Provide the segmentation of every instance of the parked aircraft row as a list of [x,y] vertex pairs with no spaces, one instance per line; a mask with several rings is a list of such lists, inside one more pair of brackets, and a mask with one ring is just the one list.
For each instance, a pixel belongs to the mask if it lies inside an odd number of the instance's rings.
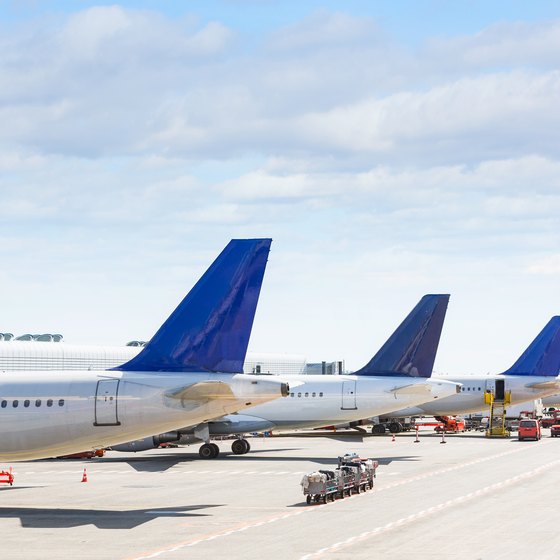
[[[484,409],[484,391],[511,391],[512,402],[521,402],[560,392],[557,376],[560,369],[560,318],[554,317],[511,369],[499,375],[479,377],[431,378],[432,370],[449,299],[448,295],[425,295],[367,365],[352,375],[322,376],[297,375],[276,377],[241,375],[270,245],[269,239],[233,240],[225,249],[147,345],[125,364],[103,371],[66,371],[1,373],[0,392],[0,420],[5,428],[0,436],[0,459],[28,459],[54,456],[108,446],[123,450],[141,450],[156,447],[163,441],[191,442],[195,440],[205,441],[199,453],[206,458],[218,456],[218,447],[210,442],[211,435],[237,434],[267,430],[307,428],[352,422],[397,411],[394,415],[427,414],[457,414]],[[241,437],[232,444],[233,453],[243,454],[249,450],[248,442]]]

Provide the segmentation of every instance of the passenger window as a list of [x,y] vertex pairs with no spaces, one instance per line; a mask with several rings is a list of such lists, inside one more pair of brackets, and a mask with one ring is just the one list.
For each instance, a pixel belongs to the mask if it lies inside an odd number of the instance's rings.
[[298,392],[298,397],[301,397],[302,393],[301,395],[301,392]]
[[48,407],[52,407],[53,403],[53,400],[52,399],[48,399],[47,401],[47,405]]
[[296,395],[292,392],[291,394],[290,392],[290,396],[293,397]]
[[309,395],[309,394],[307,391],[305,394],[305,397],[308,397]]
[[42,406],[41,405],[41,399],[37,399],[35,402],[35,406],[38,407]]
[[18,400],[14,400],[12,404],[14,408],[18,407],[19,402]]
[[316,393],[314,391],[312,394],[312,397],[316,397]]
[[59,399],[58,403],[59,407],[62,407],[64,404],[64,399]]
[[319,397],[323,397],[323,392],[320,392],[319,395]]
[[6,400],[2,400],[1,405],[2,408],[6,408],[7,404],[7,401]]
[[25,400],[24,403],[24,407],[27,407],[25,408],[29,407],[30,403],[30,401],[29,400]]

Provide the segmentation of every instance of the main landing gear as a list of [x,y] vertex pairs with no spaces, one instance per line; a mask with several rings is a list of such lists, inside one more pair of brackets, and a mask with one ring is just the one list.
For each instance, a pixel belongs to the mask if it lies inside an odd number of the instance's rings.
[[249,452],[251,448],[249,443],[247,440],[243,439],[238,439],[234,441],[233,442],[231,446],[232,452],[237,455],[241,455],[245,454]]
[[214,443],[205,443],[200,447],[199,452],[199,456],[203,459],[213,459],[218,457],[220,450],[218,446]]
[[[199,450],[199,454],[200,458],[205,459],[214,459],[218,457],[220,450],[217,444],[213,443],[206,443],[201,446]],[[242,455],[247,453],[250,451],[251,447],[248,441],[240,438],[241,439],[234,440],[231,446],[232,452],[236,455]]]

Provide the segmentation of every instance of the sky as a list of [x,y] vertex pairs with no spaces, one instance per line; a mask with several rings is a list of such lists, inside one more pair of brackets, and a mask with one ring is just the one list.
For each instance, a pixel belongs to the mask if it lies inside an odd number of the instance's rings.
[[250,352],[304,354],[309,361],[343,360],[352,371],[369,360],[424,293],[450,293],[451,297],[435,367],[436,373],[498,373],[508,368],[553,315],[560,314],[560,3],[543,1],[319,1],[224,0],[93,2],[92,1],[0,1],[0,332],[63,333],[66,343],[116,344],[149,339],[231,238],[272,237],[273,243],[250,343]]

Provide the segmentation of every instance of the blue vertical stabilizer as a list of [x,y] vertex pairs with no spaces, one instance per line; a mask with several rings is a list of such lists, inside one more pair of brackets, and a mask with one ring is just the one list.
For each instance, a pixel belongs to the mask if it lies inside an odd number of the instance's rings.
[[405,375],[413,377],[430,377],[433,367],[449,299],[449,294],[437,295],[425,295],[411,312],[367,365],[353,375],[400,376]]
[[560,367],[560,317],[556,316],[551,318],[548,323],[515,363],[512,367],[503,373],[509,375],[546,376],[552,376],[556,377],[559,373]]
[[135,358],[115,369],[129,371],[186,371],[203,370],[212,372],[237,373],[242,371],[271,243],[271,239],[251,239],[231,241],[145,347]]

